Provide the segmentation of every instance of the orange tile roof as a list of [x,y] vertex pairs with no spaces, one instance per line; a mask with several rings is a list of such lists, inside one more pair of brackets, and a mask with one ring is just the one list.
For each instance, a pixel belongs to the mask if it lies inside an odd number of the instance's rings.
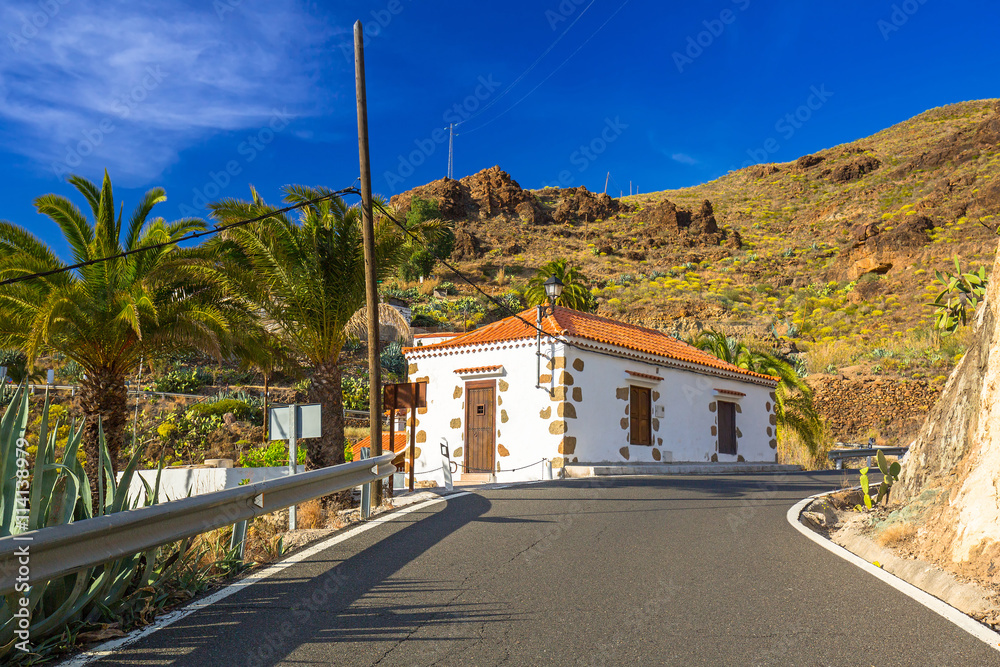
[[[562,307],[558,306],[542,319],[540,327],[545,334],[555,337],[566,336],[615,346],[639,352],[737,374],[775,384],[781,379],[740,368],[683,342],[660,331]],[[537,330],[524,322],[537,323],[537,308],[530,308],[522,312],[445,341],[426,346],[405,348],[404,352],[422,356],[463,347],[536,338]]]
[[[406,449],[408,444],[406,431],[394,431],[394,441],[393,452],[400,452]],[[370,447],[371,440],[370,437],[366,437],[352,445],[353,457],[354,461],[361,459],[361,447]],[[387,430],[382,431],[383,452],[388,453],[389,434]]]
[[723,394],[741,397],[747,395],[743,392],[731,390],[716,388],[715,391],[721,394]]
[[442,338],[450,338],[462,335],[464,335],[460,332],[432,332],[428,333],[416,334],[414,336],[415,339],[429,338],[433,338],[437,337]]
[[496,371],[502,369],[503,365],[495,365],[491,366],[487,366],[457,369],[453,372],[456,374],[467,374],[486,373]]

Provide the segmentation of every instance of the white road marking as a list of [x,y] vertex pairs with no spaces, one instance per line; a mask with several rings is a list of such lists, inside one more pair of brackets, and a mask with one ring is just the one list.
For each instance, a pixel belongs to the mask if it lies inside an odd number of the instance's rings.
[[472,492],[458,492],[405,507],[371,520],[340,534],[318,543],[286,559],[265,567],[224,588],[219,590],[180,609],[165,615],[150,625],[118,639],[107,642],[63,662],[59,667],[81,667],[111,654],[115,651],[140,640],[246,588],[278,573],[325,550],[357,535],[418,510],[459,497],[468,495]]
[[938,614],[996,650],[1000,651],[1000,633],[995,632],[959,610],[904,580],[876,566],[830,540],[825,538],[808,528],[799,521],[800,514],[808,504],[819,498],[837,492],[833,491],[827,493],[814,495],[801,501],[789,509],[786,515],[787,520],[794,528],[814,542],[851,563],[884,582]]

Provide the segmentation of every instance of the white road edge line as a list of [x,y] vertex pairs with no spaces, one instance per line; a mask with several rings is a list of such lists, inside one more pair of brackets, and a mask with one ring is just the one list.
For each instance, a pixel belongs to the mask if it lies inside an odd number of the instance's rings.
[[59,667],[82,667],[94,661],[107,656],[119,649],[142,639],[186,617],[288,568],[350,538],[418,510],[463,496],[470,495],[471,492],[459,492],[404,507],[366,522],[345,532],[318,543],[288,558],[265,567],[224,588],[217,591],[178,610],[165,615],[150,625],[118,639],[107,642],[60,663]]
[[830,540],[825,538],[803,525],[799,519],[801,513],[808,504],[824,496],[838,492],[833,491],[806,498],[790,508],[786,514],[787,521],[797,530],[814,542],[851,563],[903,593],[987,644],[1000,652],[1000,633],[996,632],[936,597],[900,578],[869,562]]

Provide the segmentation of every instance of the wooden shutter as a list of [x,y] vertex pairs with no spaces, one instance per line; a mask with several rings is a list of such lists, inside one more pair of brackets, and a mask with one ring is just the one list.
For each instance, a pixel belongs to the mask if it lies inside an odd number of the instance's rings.
[[718,452],[722,454],[737,455],[736,421],[736,417],[735,404],[731,402],[718,401]]
[[649,388],[630,386],[630,444],[650,446],[652,442],[651,429],[651,397]]

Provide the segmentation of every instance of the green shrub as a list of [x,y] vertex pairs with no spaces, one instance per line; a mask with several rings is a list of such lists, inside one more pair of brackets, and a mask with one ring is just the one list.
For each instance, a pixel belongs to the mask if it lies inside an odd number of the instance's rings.
[[178,369],[168,373],[154,381],[153,386],[155,391],[167,393],[182,393],[193,394],[212,381],[211,376],[199,369],[182,370]]
[[232,413],[238,421],[257,421],[260,414],[259,410],[255,409],[245,402],[234,399],[225,399],[210,403],[200,403],[195,405],[188,409],[189,413],[203,417],[215,416],[222,417],[227,413]]
[[[288,449],[286,441],[273,441],[266,446],[242,451],[239,462],[240,467],[275,467],[288,465]],[[297,464],[305,464],[306,458],[306,451],[305,447],[298,447],[297,452]]]
[[349,410],[368,410],[370,398],[369,383],[367,378],[363,378],[344,376],[341,381],[342,387],[342,394],[344,409]]

